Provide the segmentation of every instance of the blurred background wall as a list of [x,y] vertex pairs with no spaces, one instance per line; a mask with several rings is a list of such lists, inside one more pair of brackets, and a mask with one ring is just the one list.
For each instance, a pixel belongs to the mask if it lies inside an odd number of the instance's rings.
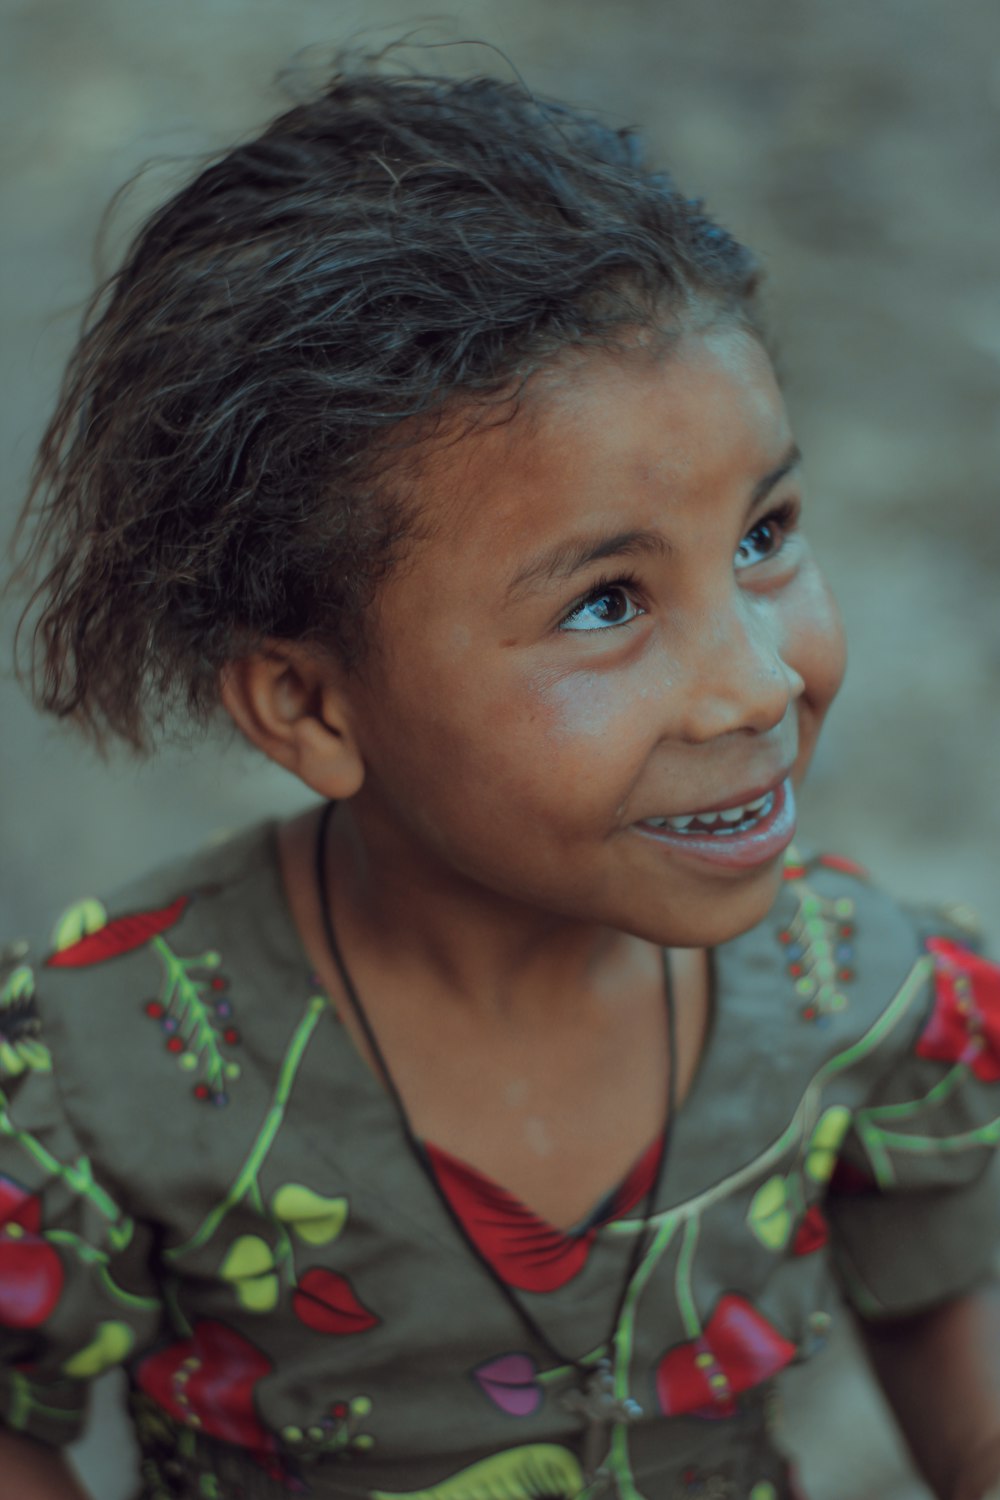
[[[602,108],[615,120],[643,124],[654,152],[766,261],[788,399],[806,459],[813,507],[811,526],[846,612],[853,663],[804,800],[807,838],[854,855],[905,897],[971,901],[1000,948],[1000,608],[997,603],[1000,350],[1000,7],[981,0],[602,0],[450,0],[423,34],[427,40],[486,39],[508,52],[530,86]],[[92,247],[103,204],[142,161],[162,157],[121,214],[109,248],[191,169],[178,161],[248,134],[290,100],[274,78],[289,63],[321,77],[324,50],[373,25],[397,34],[428,19],[424,7],[394,0],[4,0],[0,44],[3,258],[0,530],[8,534],[93,274]],[[150,765],[99,762],[87,748],[34,714],[7,672],[0,683],[0,934],[36,928],[72,898],[97,892],[220,831],[303,804],[297,785],[235,746],[168,751]],[[817,1500],[922,1495],[904,1473],[857,1363],[837,1344],[790,1404],[788,1426]],[[82,1463],[103,1500],[124,1496],[123,1440],[103,1416]],[[434,53],[441,69],[505,71],[504,60],[471,47]],[[6,644],[15,615],[8,603],[0,627]]]

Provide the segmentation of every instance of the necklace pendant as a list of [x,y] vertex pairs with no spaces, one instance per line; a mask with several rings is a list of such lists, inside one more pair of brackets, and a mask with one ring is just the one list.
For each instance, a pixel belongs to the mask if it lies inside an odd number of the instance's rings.
[[606,1357],[599,1360],[587,1374],[582,1389],[577,1387],[564,1394],[561,1402],[567,1410],[577,1413],[584,1417],[589,1425],[608,1425],[614,1423],[632,1423],[642,1415],[642,1409],[638,1402],[629,1397],[621,1398],[615,1395],[615,1378],[610,1360]]
[[613,1493],[613,1476],[606,1464],[611,1444],[611,1427],[616,1424],[631,1423],[642,1415],[642,1408],[634,1399],[616,1397],[614,1373],[610,1360],[604,1357],[588,1372],[582,1388],[576,1387],[563,1395],[562,1404],[568,1410],[583,1417],[585,1421],[582,1449],[584,1480],[587,1486],[586,1500],[602,1500]]

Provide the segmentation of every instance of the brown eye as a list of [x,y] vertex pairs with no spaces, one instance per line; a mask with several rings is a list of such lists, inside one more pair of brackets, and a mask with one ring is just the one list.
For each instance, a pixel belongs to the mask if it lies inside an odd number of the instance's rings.
[[574,631],[595,630],[628,624],[643,613],[631,598],[626,583],[600,584],[562,622],[561,629]]
[[792,506],[785,506],[763,518],[750,529],[739,544],[734,558],[736,569],[745,568],[766,560],[780,552],[790,532],[794,527],[794,512]]

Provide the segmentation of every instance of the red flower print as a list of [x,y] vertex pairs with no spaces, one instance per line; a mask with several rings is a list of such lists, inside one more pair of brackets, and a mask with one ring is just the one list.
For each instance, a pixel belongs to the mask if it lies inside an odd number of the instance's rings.
[[985,1082],[1000,1082],[1000,966],[976,955],[959,943],[942,937],[928,940],[927,947],[935,959],[935,1003],[932,1015],[917,1044],[917,1056],[966,1065],[977,1078]]
[[265,1450],[274,1448],[274,1439],[259,1422],[253,1403],[254,1385],[273,1368],[269,1360],[237,1332],[214,1320],[196,1323],[192,1337],[145,1358],[136,1369],[137,1385],[174,1419],[228,1442],[248,1449]]
[[814,1253],[823,1247],[829,1239],[829,1228],[825,1215],[818,1204],[809,1208],[797,1230],[792,1246],[792,1255],[802,1256]]
[[293,1297],[293,1310],[302,1323],[318,1332],[344,1335],[362,1332],[378,1324],[379,1319],[359,1301],[347,1279],[341,1275],[322,1268],[312,1268],[301,1277]]
[[58,1302],[64,1282],[64,1272],[57,1252],[39,1233],[41,1222],[41,1201],[8,1177],[0,1175],[0,1325],[17,1328],[34,1328],[44,1323]]
[[661,1410],[667,1416],[687,1414],[710,1419],[735,1415],[738,1410],[735,1396],[761,1383],[789,1364],[797,1349],[775,1329],[743,1298],[732,1293],[721,1297],[708,1323],[698,1338],[669,1350],[660,1361],[656,1379],[657,1394]]
[[176,924],[189,903],[187,897],[179,897],[172,904],[155,911],[128,915],[108,921],[103,927],[52,953],[46,961],[46,967],[81,967],[99,963],[134,950]]

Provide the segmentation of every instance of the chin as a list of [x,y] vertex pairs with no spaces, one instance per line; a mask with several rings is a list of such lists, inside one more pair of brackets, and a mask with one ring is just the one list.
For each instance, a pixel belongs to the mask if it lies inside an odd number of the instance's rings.
[[613,924],[662,947],[712,948],[733,940],[763,922],[771,912],[782,885],[782,861],[779,857],[746,881],[722,883],[709,895],[703,891],[679,893],[655,908],[651,906],[640,914],[633,911],[629,920]]

